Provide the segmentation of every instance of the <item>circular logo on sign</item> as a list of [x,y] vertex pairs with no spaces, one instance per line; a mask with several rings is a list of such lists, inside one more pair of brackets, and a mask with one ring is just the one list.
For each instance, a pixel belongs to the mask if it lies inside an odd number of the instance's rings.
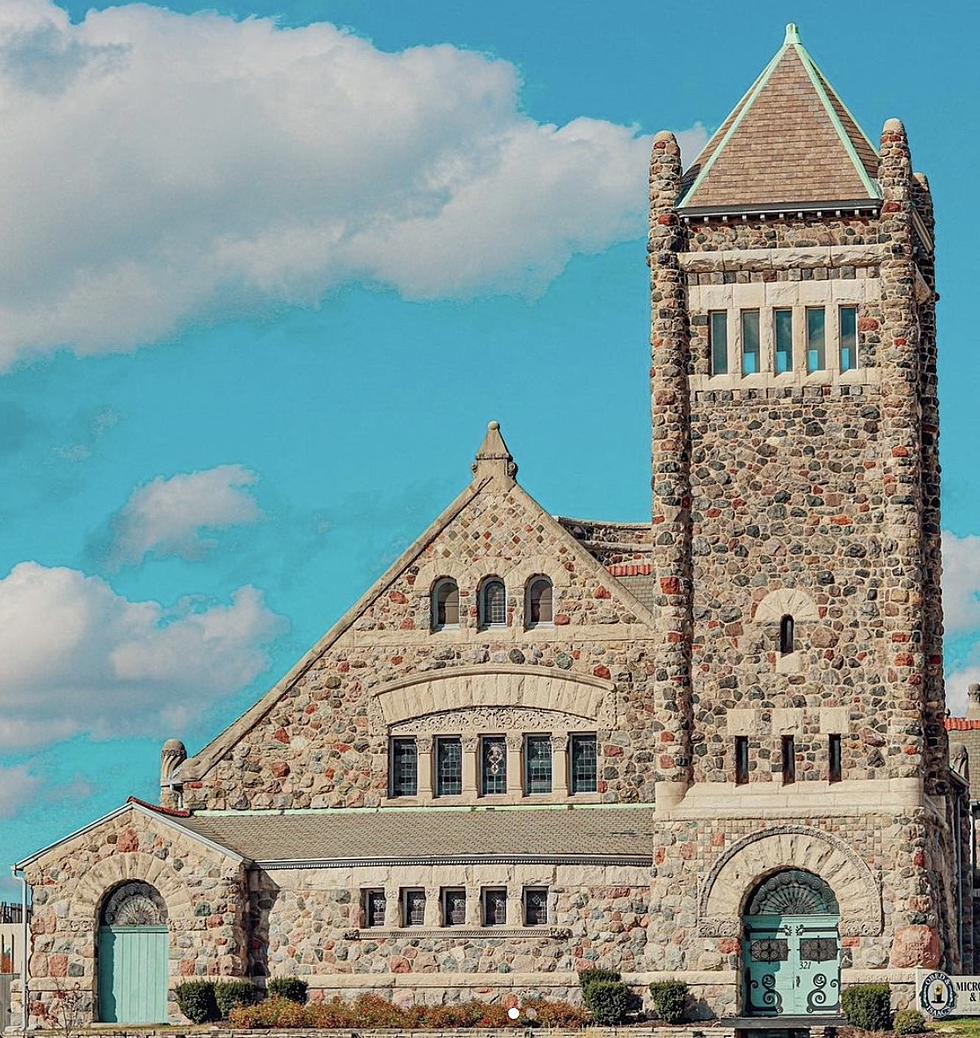
[[926,976],[922,983],[919,994],[920,1007],[935,1018],[942,1018],[948,1016],[956,1006],[956,993],[951,980],[947,974],[937,971]]

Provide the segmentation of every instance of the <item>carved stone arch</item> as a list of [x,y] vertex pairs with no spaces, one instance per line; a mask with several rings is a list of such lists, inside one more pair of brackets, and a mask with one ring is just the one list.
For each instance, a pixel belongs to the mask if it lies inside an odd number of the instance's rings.
[[746,900],[762,880],[784,869],[793,868],[810,872],[824,880],[832,889],[840,906],[842,936],[879,935],[883,927],[880,882],[868,865],[843,841],[834,835],[803,825],[783,825],[770,827],[744,837],[721,855],[702,884],[699,894],[699,931],[706,936],[735,936],[739,934]]
[[817,605],[807,593],[797,589],[781,588],[769,592],[757,605],[753,620],[757,623],[779,622],[783,616],[790,615],[796,622],[819,621],[819,611]]
[[136,881],[148,884],[156,890],[165,904],[170,923],[177,928],[193,924],[194,916],[190,893],[173,867],[156,856],[140,852],[129,852],[112,855],[93,864],[79,879],[69,904],[69,918],[82,921],[92,926],[97,925],[107,897],[124,884]]
[[382,726],[389,727],[430,714],[481,707],[535,709],[562,713],[586,720],[601,728],[615,728],[615,684],[589,675],[567,673],[555,668],[501,664],[489,666],[470,666],[418,673],[380,687],[372,693],[372,703]]
[[453,578],[462,589],[465,566],[461,567],[452,560],[446,560],[427,563],[418,570],[413,586],[416,592],[421,596],[427,597],[431,595],[437,581],[443,578]]

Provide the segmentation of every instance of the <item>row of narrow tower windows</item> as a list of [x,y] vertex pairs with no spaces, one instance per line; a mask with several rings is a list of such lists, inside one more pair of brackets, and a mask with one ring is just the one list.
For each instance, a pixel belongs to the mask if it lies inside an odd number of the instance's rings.
[[[710,370],[712,375],[727,375],[738,364],[742,376],[759,374],[767,364],[763,357],[761,329],[762,313],[759,309],[742,309],[738,314],[740,337],[740,357],[733,356],[728,310],[709,311]],[[827,335],[827,314],[825,306],[812,306],[804,309],[804,336],[805,370],[809,374],[828,369]],[[794,311],[790,308],[775,308],[770,311],[772,338],[772,374],[792,373],[797,367],[794,357]],[[840,372],[855,370],[859,365],[858,350],[857,306],[837,307],[837,355]]]
[[[555,790],[556,768],[565,768],[565,784],[572,795],[597,792],[597,739],[595,733],[574,733],[569,736],[566,752],[556,754],[551,734],[527,734],[522,737],[521,764],[521,787],[524,795],[549,794]],[[458,796],[470,791],[465,788],[463,739],[458,736],[435,737],[431,765],[432,790],[436,797]],[[478,767],[474,769],[477,785],[476,793],[482,797],[509,793],[507,737],[503,735],[481,735],[477,742]],[[418,744],[414,737],[396,737],[391,740],[389,767],[391,797],[414,797],[418,795],[420,766]]]
[[[425,888],[403,887],[398,890],[398,919],[389,919],[387,891],[382,888],[364,888],[361,892],[362,927],[367,928],[381,928],[393,924],[404,928],[421,927],[435,923],[444,927],[466,926],[468,921],[467,905],[468,895],[465,887],[442,887],[439,891],[439,919],[430,921],[427,909],[427,894]],[[515,922],[508,919],[508,888],[504,886],[487,886],[479,889],[479,924],[485,927],[506,926]],[[543,926],[548,924],[549,887],[544,886],[524,886],[521,892],[520,911],[524,926]]]
[[[794,784],[797,776],[797,752],[795,735],[784,735],[781,740],[781,772],[783,785]],[[749,736],[736,736],[734,750],[735,782],[738,786],[749,783],[750,761]],[[842,742],[840,734],[829,734],[827,743],[828,757],[827,779],[831,784],[842,781]]]
[[[507,595],[504,580],[492,575],[482,580],[477,593],[477,611],[479,628],[484,629],[508,626]],[[431,626],[434,631],[459,628],[460,624],[460,594],[457,582],[453,578],[448,577],[437,580],[433,587],[431,606]],[[529,629],[544,626],[550,626],[553,622],[553,587],[550,579],[541,575],[530,578],[525,589],[525,626]]]

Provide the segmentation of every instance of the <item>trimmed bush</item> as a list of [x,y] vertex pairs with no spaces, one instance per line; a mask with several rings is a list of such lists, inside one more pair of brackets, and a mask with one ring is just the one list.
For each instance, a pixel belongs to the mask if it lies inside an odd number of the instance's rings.
[[200,1024],[215,1021],[220,1017],[215,995],[215,986],[213,982],[202,980],[184,981],[175,988],[175,996],[178,1006],[183,1014],[193,1023]]
[[658,1017],[663,1023],[672,1024],[682,1022],[687,1014],[689,995],[689,988],[685,982],[668,980],[650,983],[649,991]]
[[232,1010],[229,1016],[230,1022],[237,1027],[255,1029],[302,1028],[317,1025],[312,1023],[308,1007],[296,1003],[280,996],[272,996],[252,1006],[240,1006]]
[[240,1006],[251,1006],[261,999],[261,992],[250,981],[242,980],[217,981],[214,985],[214,994],[218,1012],[220,1019],[227,1019],[232,1010]]
[[276,978],[269,981],[267,990],[270,997],[278,997],[302,1005],[307,1002],[308,990],[308,985],[305,980],[295,977],[288,977],[284,978]]
[[594,1022],[600,1025],[613,1026],[625,1023],[640,1007],[641,1001],[623,981],[592,981],[583,990],[583,998]]
[[895,1016],[893,1028],[896,1035],[905,1035],[916,1034],[927,1031],[928,1027],[925,1018],[920,1011],[912,1009],[900,1010]]
[[854,1027],[871,1031],[886,1031],[891,1029],[890,986],[886,983],[854,985],[844,990],[842,998],[842,1009],[847,1022]]
[[580,988],[585,998],[585,993],[589,986],[595,983],[606,982],[620,982],[622,978],[619,971],[597,968],[582,970],[578,972],[578,977]]
[[528,999],[522,1007],[525,1011],[533,1009],[536,1015],[534,1024],[546,1028],[579,1029],[587,1025],[589,1021],[589,1014],[585,1009],[562,1001],[552,1002],[544,1000],[532,1000]]

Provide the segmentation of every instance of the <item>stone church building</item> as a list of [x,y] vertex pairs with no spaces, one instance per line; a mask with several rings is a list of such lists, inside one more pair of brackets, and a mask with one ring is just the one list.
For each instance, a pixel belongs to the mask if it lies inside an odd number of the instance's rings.
[[372,991],[405,1002],[534,995],[577,999],[577,969],[616,968],[639,990],[659,977],[687,980],[702,1018],[837,1016],[842,984],[875,979],[892,981],[898,1002],[909,1000],[915,967],[973,970],[968,781],[949,765],[943,678],[933,212],[927,179],[913,170],[903,124],[890,118],[876,148],[790,28],[779,50],[687,171],[670,132],[655,137],[650,174],[652,521],[640,523],[553,517],[527,492],[497,423],[491,423],[464,490],[331,631],[256,705],[191,757],[176,740],[163,747],[160,807],[135,800],[18,865],[34,895],[28,1003],[32,1014],[65,983],[80,983],[95,1021],[179,1020],[170,990],[184,978],[303,976],[315,998]]

